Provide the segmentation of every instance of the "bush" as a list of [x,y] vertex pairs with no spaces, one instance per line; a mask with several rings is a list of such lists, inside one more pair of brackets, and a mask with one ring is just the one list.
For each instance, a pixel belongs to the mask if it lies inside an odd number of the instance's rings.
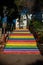
[[34,28],[31,30],[35,29],[34,30],[40,38],[38,39],[41,41],[43,41],[43,23],[39,21],[34,21],[33,23],[33,20],[30,24],[31,28]]

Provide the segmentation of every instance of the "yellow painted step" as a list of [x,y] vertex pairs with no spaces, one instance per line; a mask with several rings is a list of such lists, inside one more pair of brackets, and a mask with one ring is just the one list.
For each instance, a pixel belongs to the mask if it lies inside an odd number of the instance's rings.
[[34,38],[34,36],[8,36],[11,38]]
[[11,32],[15,34],[16,33],[24,33],[29,34],[31,32]]
[[8,46],[38,46],[35,44],[5,44]]
[[30,30],[25,28],[23,29],[21,29],[17,28],[14,30]]

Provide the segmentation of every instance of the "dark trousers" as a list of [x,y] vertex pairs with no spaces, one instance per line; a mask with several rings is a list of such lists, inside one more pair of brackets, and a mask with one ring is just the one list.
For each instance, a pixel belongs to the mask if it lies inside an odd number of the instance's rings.
[[2,28],[2,34],[6,34],[7,30],[7,28]]

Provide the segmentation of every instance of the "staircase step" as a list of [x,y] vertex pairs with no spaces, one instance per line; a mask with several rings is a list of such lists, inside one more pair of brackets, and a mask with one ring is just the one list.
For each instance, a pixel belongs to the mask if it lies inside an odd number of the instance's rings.
[[4,50],[3,54],[32,54],[39,55],[41,53],[38,51],[17,51],[19,50],[15,51],[6,51]]
[[20,33],[25,34],[26,33],[27,34],[31,33],[29,32],[13,32],[10,34],[22,34]]
[[9,43],[16,42],[26,42],[31,43],[29,42],[33,43],[37,41],[35,40],[8,40]]
[[8,36],[33,36],[33,34],[29,33],[30,34],[23,33],[25,34],[19,33],[21,34],[16,33],[18,34],[14,33],[16,34],[11,34]]
[[4,49],[4,51],[40,51],[37,49]]
[[28,32],[30,30],[14,30],[16,31],[12,31],[15,32]]
[[9,38],[9,40],[35,40],[35,38]]
[[14,38],[12,39],[17,38],[35,38],[32,36],[9,36],[9,38]]
[[37,49],[39,47],[35,46],[10,46],[6,45],[5,50],[6,48],[10,49],[14,49],[12,48],[17,49],[15,48],[20,49]]
[[21,43],[22,45],[25,44],[23,45],[28,44],[32,45],[37,43],[35,42],[7,42],[6,46],[8,44],[13,44],[11,45],[16,44],[16,45],[19,44],[20,45]]
[[29,29],[14,29],[16,30],[12,30],[15,31],[29,31]]

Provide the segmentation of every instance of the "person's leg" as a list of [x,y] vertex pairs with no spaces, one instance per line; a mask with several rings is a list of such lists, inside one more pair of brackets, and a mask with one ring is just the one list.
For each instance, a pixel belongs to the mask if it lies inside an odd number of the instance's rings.
[[7,28],[5,28],[5,35],[7,32]]
[[12,24],[12,32],[13,30],[13,22]]
[[2,25],[2,34],[6,34],[5,33],[6,24],[4,22]]
[[15,23],[13,23],[13,31],[15,28]]
[[4,34],[4,28],[2,28],[2,34]]

